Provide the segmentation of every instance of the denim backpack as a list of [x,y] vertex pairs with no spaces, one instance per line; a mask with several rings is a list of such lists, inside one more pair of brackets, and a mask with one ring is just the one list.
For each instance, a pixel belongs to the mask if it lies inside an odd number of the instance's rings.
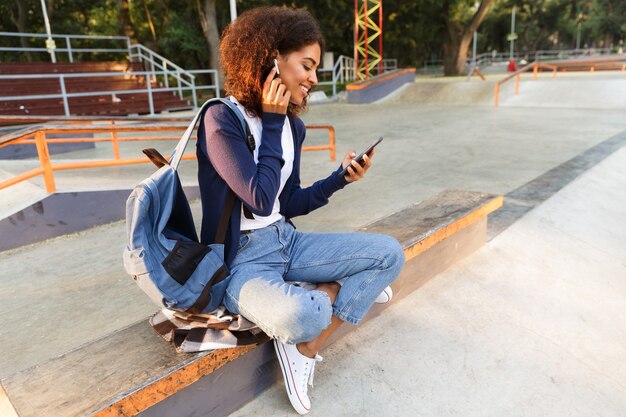
[[238,118],[250,149],[254,150],[254,143],[248,126],[239,110],[227,99],[213,99],[205,102],[183,135],[168,161],[154,149],[147,149],[143,151],[159,168],[155,173],[135,187],[126,203],[126,227],[128,243],[123,253],[124,267],[144,292],[161,307],[193,313],[208,313],[214,310],[222,303],[224,294],[229,281],[229,271],[224,262],[224,241],[235,198],[233,191],[229,191],[219,223],[214,244],[206,245],[199,243],[191,211],[176,170],[192,132],[201,116],[209,106],[219,103],[225,104]]

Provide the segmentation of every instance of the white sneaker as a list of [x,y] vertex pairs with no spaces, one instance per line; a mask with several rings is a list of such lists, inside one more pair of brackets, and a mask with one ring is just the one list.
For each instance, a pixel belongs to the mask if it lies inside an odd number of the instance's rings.
[[383,291],[382,293],[378,295],[374,302],[379,304],[383,304],[389,302],[393,297],[393,292],[391,287],[387,286]]
[[306,282],[299,282],[296,281],[292,282],[286,282],[289,284],[293,285],[309,290],[314,290],[317,288],[317,284]]
[[322,361],[322,357],[318,355],[314,358],[310,358],[302,355],[294,344],[288,344],[282,343],[277,340],[273,340],[278,359],[283,376],[288,397],[294,409],[301,415],[307,414],[310,410],[311,406],[310,400],[307,394],[308,390],[308,385],[313,385],[315,363]]

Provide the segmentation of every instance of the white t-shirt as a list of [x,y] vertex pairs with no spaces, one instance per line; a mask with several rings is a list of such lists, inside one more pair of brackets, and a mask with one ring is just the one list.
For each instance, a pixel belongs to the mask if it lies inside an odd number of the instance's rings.
[[[254,220],[246,218],[243,212],[243,205],[242,208],[240,230],[250,230],[263,228],[279,220],[284,217],[280,213],[280,206],[279,197],[285,185],[293,170],[294,150],[294,142],[292,132],[288,116],[286,117],[282,131],[281,143],[283,154],[283,158],[285,162],[281,169],[279,190],[273,205],[272,213],[268,216],[261,216],[253,214]],[[252,117],[246,112],[244,107],[232,96],[228,98],[240,107],[243,115],[255,140],[254,161],[258,164],[258,153],[261,145],[262,129],[262,120],[258,117]]]

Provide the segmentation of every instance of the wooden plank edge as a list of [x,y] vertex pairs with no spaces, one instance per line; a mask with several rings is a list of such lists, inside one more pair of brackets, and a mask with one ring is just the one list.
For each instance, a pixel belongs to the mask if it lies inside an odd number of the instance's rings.
[[238,348],[218,349],[166,375],[131,393],[123,394],[108,405],[90,414],[96,417],[106,417],[119,416],[127,417],[134,416],[174,394],[205,376],[210,374],[235,359],[255,349],[257,344]]
[[5,391],[4,387],[0,383],[0,416],[5,417],[19,417],[19,416]]
[[[172,395],[241,356],[255,349],[256,345],[246,347],[223,349],[216,350],[205,356],[163,377],[156,380],[152,383],[116,400],[111,404],[95,412],[93,417],[129,417],[134,416]],[[461,230],[477,222],[502,206],[503,202],[503,196],[497,196],[471,212],[454,222],[417,243],[404,249],[405,257],[407,261],[411,259]]]
[[502,206],[504,201],[503,196],[497,196],[471,212],[457,220],[447,226],[428,236],[424,239],[404,249],[405,257],[406,261],[410,260],[448,237],[465,228],[485,217]]

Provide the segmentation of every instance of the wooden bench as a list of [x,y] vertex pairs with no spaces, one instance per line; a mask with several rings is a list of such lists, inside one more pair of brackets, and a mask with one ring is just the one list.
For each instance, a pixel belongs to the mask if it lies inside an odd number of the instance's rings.
[[[66,91],[70,94],[75,93],[106,91],[110,93],[95,96],[73,97],[67,98],[71,114],[76,115],[113,115],[146,114],[151,112],[147,93],[115,93],[124,90],[145,90],[147,86],[146,76],[134,75],[132,71],[142,71],[141,63],[130,64],[121,62],[90,62],[86,63],[60,63],[56,64],[46,63],[8,63],[0,64],[0,75],[73,73],[80,74],[98,72],[119,72],[114,76],[96,76],[87,78],[67,76],[65,80]],[[0,102],[0,115],[61,115],[65,114],[62,98],[46,99],[35,99],[25,98],[21,100],[15,100]],[[26,96],[31,95],[62,94],[59,80],[55,78],[43,78],[39,79],[25,78],[21,79],[0,80],[0,89],[2,96]],[[191,108],[189,102],[178,97],[171,92],[152,92],[154,112],[182,110]],[[151,85],[154,89],[163,87],[152,81]],[[112,101],[112,94],[116,94],[118,102]],[[127,73],[121,71],[133,70]]]
[[[0,383],[0,411],[3,416],[53,416],[57,417],[87,415],[100,416],[221,416],[231,412],[250,400],[280,377],[271,344],[191,354],[176,354],[172,346],[166,343],[143,320],[137,323],[47,362],[5,378]],[[403,244],[407,262],[401,274],[393,285],[395,294],[394,302],[406,296],[437,274],[473,252],[486,241],[487,216],[502,205],[503,197],[479,192],[446,191],[357,230],[393,235]],[[379,315],[389,304],[373,306],[366,320]],[[330,342],[353,330],[353,326],[343,325]]]
[[[72,115],[116,115],[139,114],[148,114],[150,110],[148,97],[146,93],[117,93],[116,97],[121,101],[113,103],[111,94],[67,99]],[[64,115],[64,109],[62,99],[53,99],[31,100],[5,102],[4,106],[0,102],[0,115],[19,115],[26,114],[19,106],[25,106],[28,110],[28,115]],[[154,92],[153,97],[153,106],[155,113],[163,111],[187,110],[191,108],[190,104],[169,92]]]

